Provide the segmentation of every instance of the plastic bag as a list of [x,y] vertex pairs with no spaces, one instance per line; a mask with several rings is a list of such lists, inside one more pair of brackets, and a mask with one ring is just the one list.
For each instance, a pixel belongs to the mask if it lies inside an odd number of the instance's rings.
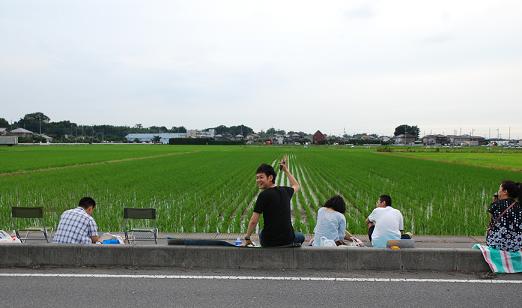
[[327,239],[326,237],[322,236],[320,239],[320,247],[337,247],[337,246],[334,240]]
[[110,233],[105,233],[101,236],[100,240],[102,244],[124,244],[124,240],[123,240],[122,236],[116,235],[114,235]]
[[21,244],[21,241],[16,236],[12,236],[8,233],[3,230],[0,230],[0,244]]

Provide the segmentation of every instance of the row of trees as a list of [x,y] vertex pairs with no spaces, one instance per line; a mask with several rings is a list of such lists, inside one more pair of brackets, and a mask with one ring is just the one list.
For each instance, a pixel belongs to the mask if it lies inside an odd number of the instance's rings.
[[243,137],[247,137],[246,136],[254,133],[253,129],[245,125],[233,126],[228,127],[223,125],[222,125],[212,128],[208,128],[205,130],[214,129],[216,134],[224,135],[228,134],[234,136],[238,135],[242,135]]
[[[145,127],[141,124],[137,124],[133,127],[125,126],[101,125],[81,125],[68,121],[64,121],[52,122],[48,116],[41,112],[27,114],[18,121],[9,124],[4,118],[0,118],[0,127],[4,127],[11,130],[20,127],[38,133],[47,135],[54,138],[54,142],[100,142],[107,141],[122,142],[126,141],[125,136],[131,133],[186,133],[187,129],[182,126],[174,126],[170,128],[163,126],[157,126]],[[254,133],[253,129],[245,125],[229,126],[221,125],[213,128],[216,134],[234,136],[239,135],[246,136]],[[394,136],[405,134],[412,135],[418,138],[420,131],[417,126],[411,126],[404,124],[395,128]],[[266,131],[259,132],[259,138],[269,138],[275,135],[285,135],[286,131],[273,128],[271,128]],[[290,135],[297,134],[303,138],[308,135],[306,133],[289,131]],[[341,143],[341,139],[335,141]]]
[[[124,126],[102,125],[79,125],[73,122],[65,121],[52,122],[50,118],[41,112],[26,114],[23,118],[10,124],[4,119],[0,117],[0,127],[4,127],[11,130],[17,128],[23,128],[39,134],[44,134],[53,138],[55,142],[91,142],[89,143],[109,141],[110,142],[122,142],[126,141],[125,136],[130,133],[166,133],[170,132],[177,133],[186,133],[187,130],[182,126],[169,129],[163,126],[153,126],[146,128],[137,123],[134,127]],[[33,141],[38,141],[40,137],[35,136]]]
[[[126,142],[125,135],[132,133],[148,133],[152,134],[159,133],[187,133],[187,129],[183,126],[173,126],[171,129],[164,126],[157,126],[145,127],[141,124],[137,124],[133,127],[125,126],[101,125],[79,125],[73,122],[65,121],[52,122],[48,116],[41,112],[26,114],[23,118],[10,124],[4,118],[0,118],[0,127],[11,130],[17,128],[23,128],[39,134],[44,134],[53,138],[55,142],[102,142],[106,141],[111,142]],[[235,136],[239,134],[246,136],[253,133],[253,129],[243,125],[229,127],[222,125],[214,128],[217,134],[229,134]],[[33,142],[41,141],[41,137],[34,135]]]

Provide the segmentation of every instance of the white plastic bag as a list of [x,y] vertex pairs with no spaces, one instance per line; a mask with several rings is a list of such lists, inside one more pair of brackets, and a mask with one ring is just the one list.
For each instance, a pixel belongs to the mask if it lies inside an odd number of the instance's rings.
[[21,244],[21,241],[16,236],[12,236],[8,233],[3,230],[0,230],[0,244]]
[[334,240],[327,239],[326,237],[322,236],[320,239],[320,247],[337,247],[337,246]]

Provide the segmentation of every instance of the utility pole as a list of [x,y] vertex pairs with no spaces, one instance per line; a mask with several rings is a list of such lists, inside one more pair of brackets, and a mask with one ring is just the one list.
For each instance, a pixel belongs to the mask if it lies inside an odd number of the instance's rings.
[[508,140],[511,140],[510,133],[510,127],[507,129],[509,129],[508,132]]
[[406,146],[407,142],[407,125],[405,125],[404,128],[404,143]]

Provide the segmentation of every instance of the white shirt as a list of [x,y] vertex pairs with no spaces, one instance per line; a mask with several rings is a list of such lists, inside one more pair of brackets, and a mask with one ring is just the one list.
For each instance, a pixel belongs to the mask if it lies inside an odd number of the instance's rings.
[[391,207],[390,205],[386,207],[382,208],[379,207],[374,209],[367,219],[375,224],[375,228],[372,235],[372,244],[374,247],[378,247],[382,248],[386,247],[386,243],[388,240],[401,239],[401,234],[400,230],[404,230],[403,217],[400,211]]

